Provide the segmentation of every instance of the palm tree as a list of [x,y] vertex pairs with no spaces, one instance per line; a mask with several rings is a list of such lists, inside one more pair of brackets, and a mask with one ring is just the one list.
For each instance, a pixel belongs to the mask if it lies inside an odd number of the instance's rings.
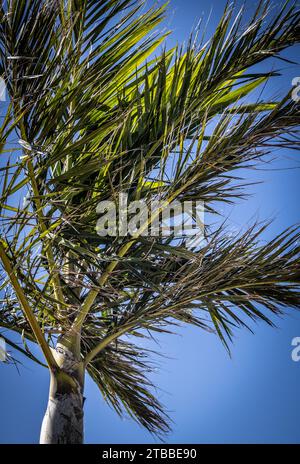
[[[227,6],[215,32],[208,42],[202,42],[199,29],[193,33],[187,45],[168,49],[160,47],[167,35],[153,32],[165,15],[165,6],[146,9],[142,3],[130,0],[8,0],[2,2],[0,28],[0,73],[5,81],[8,97],[2,120],[1,141],[1,237],[0,245],[2,306],[0,312],[0,326],[7,344],[48,369],[50,374],[49,402],[42,426],[41,443],[81,443],[83,439],[83,396],[85,371],[94,379],[106,401],[120,414],[127,413],[152,433],[160,435],[169,430],[169,419],[153,391],[153,386],[147,377],[149,354],[141,342],[157,333],[171,333],[178,324],[187,323],[216,333],[228,349],[234,327],[247,327],[247,319],[259,319],[273,325],[272,316],[300,306],[299,279],[299,230],[296,226],[284,231],[268,243],[262,243],[260,236],[267,224],[256,224],[234,237],[212,220],[205,227],[203,241],[189,245],[186,237],[144,234],[146,228],[156,221],[160,224],[163,211],[173,202],[203,202],[209,218],[217,217],[220,204],[231,203],[244,196],[244,185],[234,171],[241,168],[251,168],[263,160],[273,147],[299,148],[300,109],[289,93],[282,101],[248,100],[246,96],[277,74],[273,71],[260,73],[255,66],[270,57],[281,57],[281,51],[300,41],[300,11],[287,1],[277,15],[270,12],[269,2],[261,1],[251,19],[245,20],[243,9],[234,16],[234,8]],[[147,206],[154,199],[160,199],[153,215],[141,222],[132,235],[105,235],[96,230],[100,201],[117,201],[124,192],[129,201],[143,200]],[[39,344],[45,359],[45,364],[30,351],[28,341]],[[11,332],[21,334],[24,348],[9,338]]]

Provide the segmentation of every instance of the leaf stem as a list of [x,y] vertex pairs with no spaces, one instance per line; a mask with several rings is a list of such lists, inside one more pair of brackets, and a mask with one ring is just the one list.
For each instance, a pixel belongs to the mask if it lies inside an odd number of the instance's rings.
[[58,366],[52,354],[51,349],[46,341],[39,325],[33,313],[23,290],[16,276],[10,260],[5,250],[4,242],[0,239],[0,258],[3,264],[3,266],[8,276],[15,291],[24,313],[33,332],[37,341],[41,348],[46,360],[48,365],[51,370],[57,370]]

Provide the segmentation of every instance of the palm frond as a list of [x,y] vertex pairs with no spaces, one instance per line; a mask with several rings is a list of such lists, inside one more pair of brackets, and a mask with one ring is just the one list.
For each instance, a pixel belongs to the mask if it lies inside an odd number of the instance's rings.
[[[169,431],[169,419],[158,400],[152,382],[146,377],[153,369],[147,360],[150,353],[130,343],[123,341],[119,341],[109,346],[96,358],[91,362],[87,368],[88,372],[99,388],[106,402],[120,415],[126,413],[152,433],[158,434],[160,436]],[[85,336],[86,354],[98,343],[97,337],[89,337]]]

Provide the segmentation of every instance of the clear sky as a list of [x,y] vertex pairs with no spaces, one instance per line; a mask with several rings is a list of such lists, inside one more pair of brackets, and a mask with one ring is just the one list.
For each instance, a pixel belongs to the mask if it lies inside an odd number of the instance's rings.
[[[263,324],[252,325],[255,335],[245,330],[236,331],[231,360],[216,336],[188,327],[180,329],[177,336],[164,336],[159,338],[159,346],[152,346],[166,355],[165,359],[155,358],[159,368],[153,379],[160,389],[157,393],[169,412],[174,422],[172,432],[167,438],[167,443],[300,443],[300,404],[299,400],[300,382],[300,362],[293,362],[291,356],[291,342],[293,337],[300,336],[300,313],[288,311],[286,317],[276,320],[278,328],[273,329]],[[299,154],[280,151],[279,160],[259,171],[252,171],[247,177],[253,181],[264,180],[264,184],[251,187],[251,198],[223,212],[229,216],[228,223],[235,229],[241,229],[251,219],[276,218],[264,238],[269,239],[284,228],[299,221],[300,167]],[[0,443],[38,443],[39,431],[48,396],[48,370],[20,358],[24,364],[18,368],[0,363]],[[85,423],[85,443],[155,443],[158,441],[130,419],[120,419],[105,403],[94,384],[87,378],[86,382]],[[186,40],[192,28],[203,14],[205,20],[211,12],[211,18],[207,30],[209,34],[214,28],[226,2],[222,0],[171,0],[166,25],[174,30],[172,38],[167,40],[169,45]],[[283,76],[272,80],[266,89],[266,97],[283,95],[290,89],[292,78],[300,75],[300,67],[277,61],[273,65],[282,69]],[[300,48],[296,47],[284,53],[287,58],[298,60]],[[246,0],[247,12],[251,12],[257,2]]]

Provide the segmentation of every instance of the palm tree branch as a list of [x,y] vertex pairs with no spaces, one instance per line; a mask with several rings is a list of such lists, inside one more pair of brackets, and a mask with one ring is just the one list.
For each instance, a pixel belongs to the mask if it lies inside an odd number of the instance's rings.
[[48,365],[50,369],[55,370],[58,368],[57,364],[53,356],[51,349],[46,341],[42,332],[40,326],[35,317],[31,309],[25,294],[17,279],[13,268],[11,265],[10,260],[5,250],[5,245],[1,239],[0,244],[0,258],[2,262],[4,268],[9,278],[19,300],[22,308],[30,326],[34,334],[36,339],[42,350]]

